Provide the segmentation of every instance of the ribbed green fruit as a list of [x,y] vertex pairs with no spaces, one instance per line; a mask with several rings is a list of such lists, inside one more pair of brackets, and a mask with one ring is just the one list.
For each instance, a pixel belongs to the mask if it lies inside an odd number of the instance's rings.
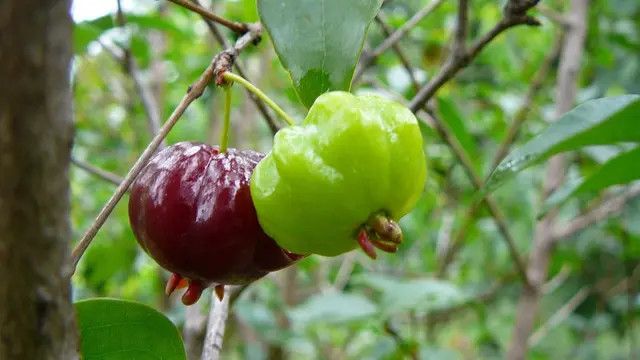
[[380,213],[396,221],[413,208],[423,189],[426,175],[426,162],[421,134],[415,117],[410,110],[395,102],[376,96],[355,96],[346,92],[330,92],[318,97],[301,125],[285,128],[276,134],[272,151],[258,164],[251,178],[251,193],[261,226],[280,246],[294,253],[335,256],[357,247],[356,236],[372,216]]

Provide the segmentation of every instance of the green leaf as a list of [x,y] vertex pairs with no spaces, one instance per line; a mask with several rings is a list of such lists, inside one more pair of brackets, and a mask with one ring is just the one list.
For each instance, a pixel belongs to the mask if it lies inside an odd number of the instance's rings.
[[640,95],[624,95],[587,101],[564,115],[532,140],[514,151],[502,162],[492,174],[487,184],[487,189],[492,190],[517,173],[526,168],[559,153],[577,149],[591,145],[601,145],[625,142],[640,142]]
[[271,37],[278,55],[283,65],[289,72],[298,95],[305,106],[310,107],[316,98],[323,93],[332,90],[342,90],[349,91],[354,70],[361,52],[368,27],[382,4],[382,0],[258,0],[258,8],[260,17]]
[[346,323],[363,319],[376,313],[377,309],[375,305],[365,297],[356,294],[334,293],[327,293],[314,295],[303,304],[291,310],[289,314],[294,323],[301,326],[311,325],[317,323],[329,323],[333,324],[340,323]]
[[561,205],[570,198],[584,194],[594,193],[613,185],[621,184],[625,184],[635,180],[640,179],[640,147],[617,156],[609,160],[600,167],[594,173],[582,180],[568,185],[558,190],[554,193],[545,201],[544,212],[546,212],[553,207]]
[[476,154],[479,153],[474,139],[465,126],[465,122],[461,114],[456,108],[456,105],[451,100],[440,97],[438,100],[438,110],[442,113],[442,118],[462,147],[468,157],[477,168],[474,170],[479,170],[479,162],[482,158]]
[[81,352],[83,359],[88,360],[98,359],[105,360],[126,360],[130,359],[143,360],[182,360],[186,359],[184,348],[178,330],[169,319],[159,312],[145,305],[133,302],[114,299],[99,298],[80,301],[75,304],[81,340]]
[[90,43],[98,39],[102,35],[103,31],[97,27],[91,24],[85,23],[79,23],[75,25],[73,33],[74,50],[76,54],[81,54],[85,53],[87,48]]
[[459,288],[449,282],[428,278],[407,280],[373,273],[361,275],[354,280],[357,283],[365,284],[381,292],[382,296],[380,303],[381,308],[389,312],[393,312],[417,309],[430,309],[448,306],[463,301],[466,297]]

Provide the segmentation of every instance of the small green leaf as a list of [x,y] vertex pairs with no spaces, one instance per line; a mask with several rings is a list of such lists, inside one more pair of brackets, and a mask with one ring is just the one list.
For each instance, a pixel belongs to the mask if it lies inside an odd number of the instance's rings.
[[291,310],[289,314],[294,323],[301,326],[311,325],[317,323],[345,323],[363,319],[376,313],[377,309],[375,305],[365,297],[356,294],[334,293],[314,295],[303,304]]
[[261,19],[271,37],[281,62],[291,75],[294,86],[303,104],[309,107],[320,94],[331,90],[340,90],[349,91],[354,70],[360,54],[368,27],[382,4],[382,0],[258,0],[258,8]]
[[102,35],[103,31],[97,27],[91,24],[85,23],[79,23],[74,26],[73,36],[74,50],[76,54],[81,54],[85,53],[87,48],[90,43],[98,39]]
[[540,162],[555,154],[581,148],[585,146],[610,144],[624,142],[640,142],[640,95],[624,95],[587,101],[564,115],[536,137],[521,147],[512,152],[497,168],[492,174],[487,184],[487,189],[492,190],[511,177],[522,170],[532,165]]
[[592,174],[584,179],[576,183],[572,183],[561,188],[554,193],[546,200],[544,208],[544,213],[554,207],[561,205],[570,198],[584,194],[595,193],[610,186],[620,184],[625,184],[635,180],[640,179],[640,146],[628,152],[624,153],[609,160],[605,163]]
[[479,162],[482,158],[476,154],[479,154],[475,141],[465,125],[465,121],[460,113],[456,108],[456,105],[451,100],[440,97],[438,100],[438,108],[442,115],[442,118],[462,147],[468,157],[477,168],[474,170],[479,170]]
[[443,307],[458,303],[464,300],[465,296],[459,288],[448,282],[428,278],[407,280],[384,275],[369,273],[356,278],[354,282],[365,284],[381,292],[382,296],[380,303],[382,309],[384,309],[388,312],[393,312],[417,309],[430,309]]
[[130,359],[143,360],[186,360],[186,355],[178,330],[169,319],[159,312],[145,305],[133,302],[114,299],[99,298],[80,301],[75,304],[81,340],[81,353],[84,360],[98,359],[103,360],[126,360]]

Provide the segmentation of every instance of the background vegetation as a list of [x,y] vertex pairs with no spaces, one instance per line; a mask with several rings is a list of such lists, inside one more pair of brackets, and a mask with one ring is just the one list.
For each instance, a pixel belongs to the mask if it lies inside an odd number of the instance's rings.
[[[545,128],[556,116],[560,94],[556,92],[564,35],[581,21],[575,2],[548,0],[529,11],[542,26],[516,26],[497,37],[432,98],[433,116],[422,113],[425,151],[429,159],[429,174],[424,194],[415,210],[401,221],[406,240],[396,255],[382,255],[374,262],[358,251],[333,258],[314,256],[248,286],[232,305],[224,341],[223,359],[375,359],[420,358],[457,359],[505,357],[525,307],[518,309],[518,301],[540,298],[539,312],[533,306],[534,328],[526,336],[531,359],[589,359],[636,358],[640,355],[637,325],[640,306],[638,287],[640,251],[640,200],[628,196],[624,205],[578,228],[573,220],[628,189],[619,187],[588,197],[574,197],[554,216],[555,230],[565,232],[549,248],[548,276],[543,275],[543,284],[530,298],[495,219],[504,224],[523,260],[536,251],[536,225],[544,200],[545,166],[536,166],[522,173],[491,195],[499,214],[478,206],[472,173],[483,180],[505,153],[497,154],[510,131],[521,144]],[[114,184],[82,167],[93,166],[115,174],[114,183],[124,176],[157,130],[157,122],[165,120],[214,56],[223,49],[200,16],[169,2],[145,0],[123,3],[123,12],[118,15],[115,0],[110,12],[96,18],[85,12],[90,0],[75,0],[75,52],[72,77],[76,125],[72,177],[72,219],[74,239],[80,238],[114,190]],[[376,21],[370,26],[353,92],[374,92],[407,102],[452,59],[459,5],[457,1],[386,0]],[[186,309],[177,298],[166,298],[163,291],[167,275],[138,247],[128,223],[126,201],[120,202],[81,261],[73,280],[74,299],[104,296],[140,301],[163,311],[181,329],[190,357],[199,357],[211,296],[206,296],[196,305]],[[591,0],[588,5],[584,53],[577,56],[576,101],[640,91],[640,2],[627,0]],[[259,44],[245,49],[239,58],[248,78],[299,120],[307,112],[298,100],[289,77],[277,57],[267,33]],[[166,139],[167,144],[188,140],[218,144],[224,93],[213,85],[188,110]],[[268,152],[273,135],[267,123],[245,92],[234,86],[231,145]],[[569,180],[588,174],[626,147],[618,145],[591,147],[566,155],[566,175]],[[468,2],[468,44],[481,37],[503,18],[502,2],[477,0]],[[255,0],[203,2],[203,6],[228,19],[247,23],[259,21]],[[395,46],[377,55],[373,51],[420,10],[430,6],[434,9],[407,32]],[[233,42],[235,34],[220,26],[221,35]]]

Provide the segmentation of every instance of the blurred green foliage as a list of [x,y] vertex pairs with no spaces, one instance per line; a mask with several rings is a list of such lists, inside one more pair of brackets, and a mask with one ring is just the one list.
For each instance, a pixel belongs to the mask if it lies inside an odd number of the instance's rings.
[[[505,245],[489,214],[483,210],[467,230],[463,246],[443,279],[435,278],[442,252],[459,228],[476,192],[446,143],[429,126],[422,127],[430,169],[424,195],[415,210],[401,221],[406,238],[398,253],[371,261],[358,251],[335,258],[311,257],[290,268],[253,283],[234,304],[224,344],[224,359],[274,359],[283,352],[292,359],[400,359],[415,353],[426,359],[502,358],[511,335],[518,296],[522,288]],[[198,16],[168,2],[147,0],[125,5],[126,26],[117,26],[113,14],[76,23],[73,75],[76,132],[73,157],[123,176],[151,139],[145,111],[129,74],[109,53],[129,49],[140,67],[141,78],[153,91],[165,120],[190,85],[221,49]],[[640,301],[637,284],[621,291],[615,286],[632,274],[640,258],[640,201],[635,201],[618,217],[597,224],[559,244],[551,260],[550,277],[562,280],[544,296],[537,325],[541,325],[584,286],[595,286],[584,302],[564,321],[549,331],[531,350],[531,359],[622,359],[640,353],[637,325]],[[536,72],[552,48],[561,29],[534,9],[542,24],[541,28],[516,27],[497,38],[466,69],[436,94],[443,117],[484,177]],[[185,320],[185,309],[174,296],[168,300],[162,291],[167,275],[138,246],[128,225],[126,197],[112,214],[81,261],[74,279],[74,299],[107,296],[139,301],[161,310],[181,328]],[[579,101],[640,91],[640,2],[591,0],[586,51],[580,76]],[[421,83],[435,75],[448,54],[456,12],[456,2],[446,1],[398,43],[407,54]],[[520,251],[525,255],[530,248],[535,218],[541,208],[542,166],[521,173],[494,193],[496,200],[505,214]],[[240,57],[250,79],[293,116],[301,120],[306,111],[297,98],[288,75],[277,58],[267,35],[259,45],[245,50]],[[190,107],[166,140],[170,143],[187,140],[217,143],[222,115],[222,91],[212,87]],[[79,238],[114,190],[114,186],[75,167],[72,171],[72,221],[75,239]],[[268,151],[271,145],[271,132],[243,90],[233,89],[231,146]],[[410,99],[416,92],[392,49],[381,55],[352,89],[356,92],[379,92],[386,96]],[[544,129],[553,116],[555,73],[556,63],[530,108],[517,143],[523,143]],[[571,153],[570,178],[586,176],[612,156],[626,150],[622,147],[602,146]],[[500,1],[480,0],[471,2],[469,35],[475,38],[490,29],[501,17]],[[237,21],[257,21],[256,5],[254,0],[213,1],[214,12]],[[428,3],[424,0],[387,0],[381,9],[395,29]],[[560,212],[561,219],[570,219],[601,201],[600,197],[570,199]],[[364,51],[381,43],[385,37],[376,23],[371,24]],[[556,0],[543,3],[561,13],[567,3]],[[222,34],[233,40],[235,36],[221,27]],[[206,300],[199,308],[205,314]]]

